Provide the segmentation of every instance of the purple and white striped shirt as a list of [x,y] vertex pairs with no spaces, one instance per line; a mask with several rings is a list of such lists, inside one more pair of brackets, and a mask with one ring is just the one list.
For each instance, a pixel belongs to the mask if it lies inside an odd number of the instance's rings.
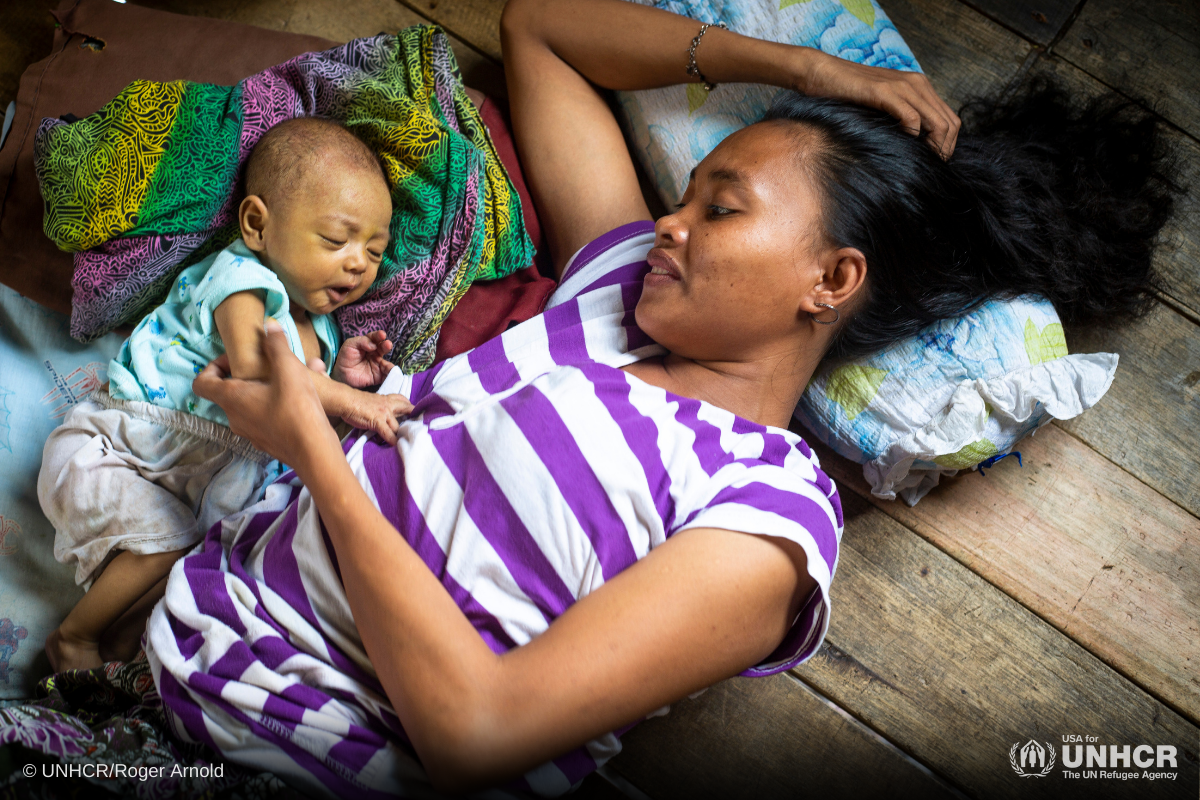
[[[533,640],[571,605],[681,530],[704,526],[785,538],[805,548],[809,572],[819,586],[774,654],[743,674],[769,676],[813,655],[828,628],[829,586],[836,564],[843,517],[835,488],[801,438],[644,383],[619,367],[666,352],[635,327],[634,314],[654,237],[651,222],[624,225],[587,245],[573,258],[547,311],[475,349],[410,377],[394,372],[380,391],[406,393],[415,405],[394,448],[364,434],[346,440],[346,457],[369,496],[440,580],[491,649],[500,653]],[[342,587],[335,556],[307,490],[286,476],[261,503],[212,528],[201,552],[178,563],[148,627],[147,652],[171,721],[181,736],[213,746],[232,760],[273,772],[315,795],[428,794],[429,787],[361,645]],[[609,734],[525,774],[519,787],[546,796],[560,795],[621,749],[616,735]]]

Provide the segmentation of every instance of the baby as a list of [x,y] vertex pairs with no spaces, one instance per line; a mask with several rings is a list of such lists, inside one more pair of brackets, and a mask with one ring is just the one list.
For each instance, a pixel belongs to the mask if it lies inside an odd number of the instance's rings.
[[405,397],[361,391],[381,382],[392,366],[385,358],[393,346],[382,331],[347,340],[339,349],[339,334],[330,312],[360,298],[374,281],[388,237],[392,202],[381,164],[369,147],[342,126],[326,119],[300,118],[270,128],[255,147],[246,165],[246,196],[239,208],[241,240],[180,273],[166,300],[137,326],[109,368],[110,383],[76,406],[47,440],[38,483],[39,503],[56,530],[55,558],[76,565],[76,581],[89,590],[45,643],[53,670],[100,667],[99,640],[114,624],[140,635],[135,618],[151,609],[174,562],[199,541],[214,522],[253,503],[284,468],[232,433],[222,409],[192,393],[191,382],[208,362],[225,354],[234,378],[265,377],[262,343],[266,318],[275,318],[284,328],[293,353],[307,363],[326,413],[395,442],[400,417],[412,409]]

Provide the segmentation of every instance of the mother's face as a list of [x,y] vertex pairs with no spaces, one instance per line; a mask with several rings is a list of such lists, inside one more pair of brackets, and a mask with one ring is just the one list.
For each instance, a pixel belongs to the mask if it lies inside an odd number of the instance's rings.
[[744,361],[778,357],[796,350],[815,333],[808,312],[821,312],[812,302],[820,301],[832,250],[824,245],[820,224],[820,202],[801,160],[812,136],[788,123],[758,123],[731,135],[697,166],[678,210],[656,222],[656,242],[647,259],[653,270],[646,278],[635,316],[639,327],[674,354],[695,360]]

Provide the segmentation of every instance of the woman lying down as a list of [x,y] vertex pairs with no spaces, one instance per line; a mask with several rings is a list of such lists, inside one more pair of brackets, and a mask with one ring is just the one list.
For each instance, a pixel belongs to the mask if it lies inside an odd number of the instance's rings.
[[[339,444],[306,371],[277,327],[267,330],[265,380],[233,380],[218,359],[197,378],[194,391],[224,408],[233,430],[295,469],[258,504],[215,527],[198,553],[178,562],[147,628],[147,655],[176,732],[241,763],[276,773],[309,793],[359,797],[514,785],[547,795],[561,794],[620,749],[616,734],[663,706],[732,675],[772,675],[812,656],[826,632],[842,522],[838,493],[805,443],[785,429],[803,388],[822,357],[859,355],[994,296],[1038,292],[1051,297],[1064,319],[1084,323],[1138,312],[1148,295],[1151,246],[1170,204],[1153,182],[1153,123],[1097,113],[1072,116],[1052,91],[980,111],[977,128],[965,131],[923,77],[845,63],[816,52],[709,29],[695,52],[699,77],[685,72],[695,21],[617,0],[511,0],[504,13],[502,34],[515,134],[562,281],[547,311],[475,350],[408,378],[393,370],[380,392],[404,394],[414,404],[392,447],[366,433]],[[616,121],[594,87],[641,90],[700,78],[797,88],[762,121],[733,134],[698,164],[677,211],[652,223]]]

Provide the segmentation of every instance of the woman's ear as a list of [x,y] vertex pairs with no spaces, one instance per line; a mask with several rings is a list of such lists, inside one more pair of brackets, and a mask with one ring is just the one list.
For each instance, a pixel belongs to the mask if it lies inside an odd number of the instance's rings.
[[264,201],[257,195],[248,195],[241,203],[239,209],[239,221],[242,238],[249,249],[255,252],[263,252],[265,248],[264,232],[269,213]]
[[838,316],[865,284],[867,272],[867,263],[864,254],[856,248],[846,247],[828,251],[821,258],[822,275],[820,280],[804,298],[800,309],[814,316],[822,314],[830,315],[829,309],[823,306],[832,306],[838,310]]

